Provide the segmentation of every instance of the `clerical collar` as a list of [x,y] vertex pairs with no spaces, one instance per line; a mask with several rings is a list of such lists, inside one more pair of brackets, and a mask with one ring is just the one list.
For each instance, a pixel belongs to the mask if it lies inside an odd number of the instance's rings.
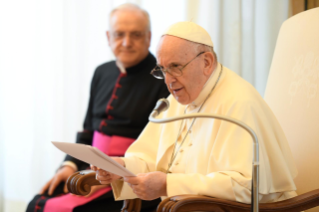
[[205,84],[202,90],[198,96],[193,102],[188,105],[188,108],[191,110],[198,107],[200,105],[201,105],[216,83],[219,77],[219,74],[221,70],[221,64],[217,63],[216,67]]
[[[149,52],[148,54],[141,62],[134,66],[127,68],[126,69],[126,73],[130,75],[131,74],[137,73],[138,72],[144,69],[149,66],[152,62],[152,60],[155,60],[154,56]],[[153,68],[152,66],[151,68]]]

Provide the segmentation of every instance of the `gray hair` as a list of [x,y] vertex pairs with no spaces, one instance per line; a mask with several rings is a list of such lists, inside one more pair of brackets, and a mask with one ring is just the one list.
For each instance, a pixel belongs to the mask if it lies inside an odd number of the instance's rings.
[[217,57],[217,54],[215,52],[213,47],[198,43],[193,42],[189,41],[194,44],[194,48],[195,52],[211,52],[213,54],[214,58],[214,62],[216,65],[218,61]]
[[112,10],[109,17],[110,17],[110,21],[111,19],[111,18],[116,11],[121,10],[135,10],[140,12],[145,16],[147,23],[147,30],[150,31],[151,31],[150,17],[148,12],[137,5],[135,4],[130,3],[127,3],[120,5]]

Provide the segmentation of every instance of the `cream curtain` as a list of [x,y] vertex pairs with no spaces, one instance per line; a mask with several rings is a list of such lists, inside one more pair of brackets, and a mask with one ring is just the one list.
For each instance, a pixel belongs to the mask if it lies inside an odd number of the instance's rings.
[[105,32],[108,27],[108,14],[113,7],[126,2],[136,3],[148,10],[151,16],[152,28],[152,36],[151,51],[155,54],[156,44],[160,37],[160,33],[169,25],[178,21],[193,21],[203,26],[211,34],[219,60],[223,64],[241,75],[255,86],[263,96],[274,48],[280,25],[288,16],[289,0],[235,0],[137,0],[133,1],[119,0],[96,0],[92,1],[78,0],[14,0],[10,1],[0,0],[0,159],[0,211],[24,211],[27,203],[46,181],[50,179],[63,159],[64,155],[52,146],[50,140],[74,142],[76,132],[81,130],[88,99],[90,81],[95,67],[100,64],[113,58],[106,41]]

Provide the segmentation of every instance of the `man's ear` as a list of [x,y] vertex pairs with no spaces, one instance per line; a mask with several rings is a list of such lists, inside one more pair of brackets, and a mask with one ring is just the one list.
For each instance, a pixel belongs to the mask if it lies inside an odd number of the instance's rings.
[[108,39],[108,45],[110,46],[111,41],[110,32],[108,31],[106,31],[107,41]]
[[204,54],[204,75],[206,76],[210,76],[214,69],[213,70],[214,61],[215,63],[214,59],[215,60],[214,56],[211,52],[207,52],[205,53]]

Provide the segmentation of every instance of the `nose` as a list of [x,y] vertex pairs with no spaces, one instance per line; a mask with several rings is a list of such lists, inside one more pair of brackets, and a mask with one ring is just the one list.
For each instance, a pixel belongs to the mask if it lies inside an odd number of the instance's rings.
[[166,85],[170,85],[172,83],[176,82],[176,80],[177,82],[176,77],[172,76],[170,73],[166,72],[164,76],[165,78],[164,77],[165,83]]
[[130,47],[132,44],[132,40],[129,34],[126,34],[124,38],[123,37],[122,45],[126,47]]

